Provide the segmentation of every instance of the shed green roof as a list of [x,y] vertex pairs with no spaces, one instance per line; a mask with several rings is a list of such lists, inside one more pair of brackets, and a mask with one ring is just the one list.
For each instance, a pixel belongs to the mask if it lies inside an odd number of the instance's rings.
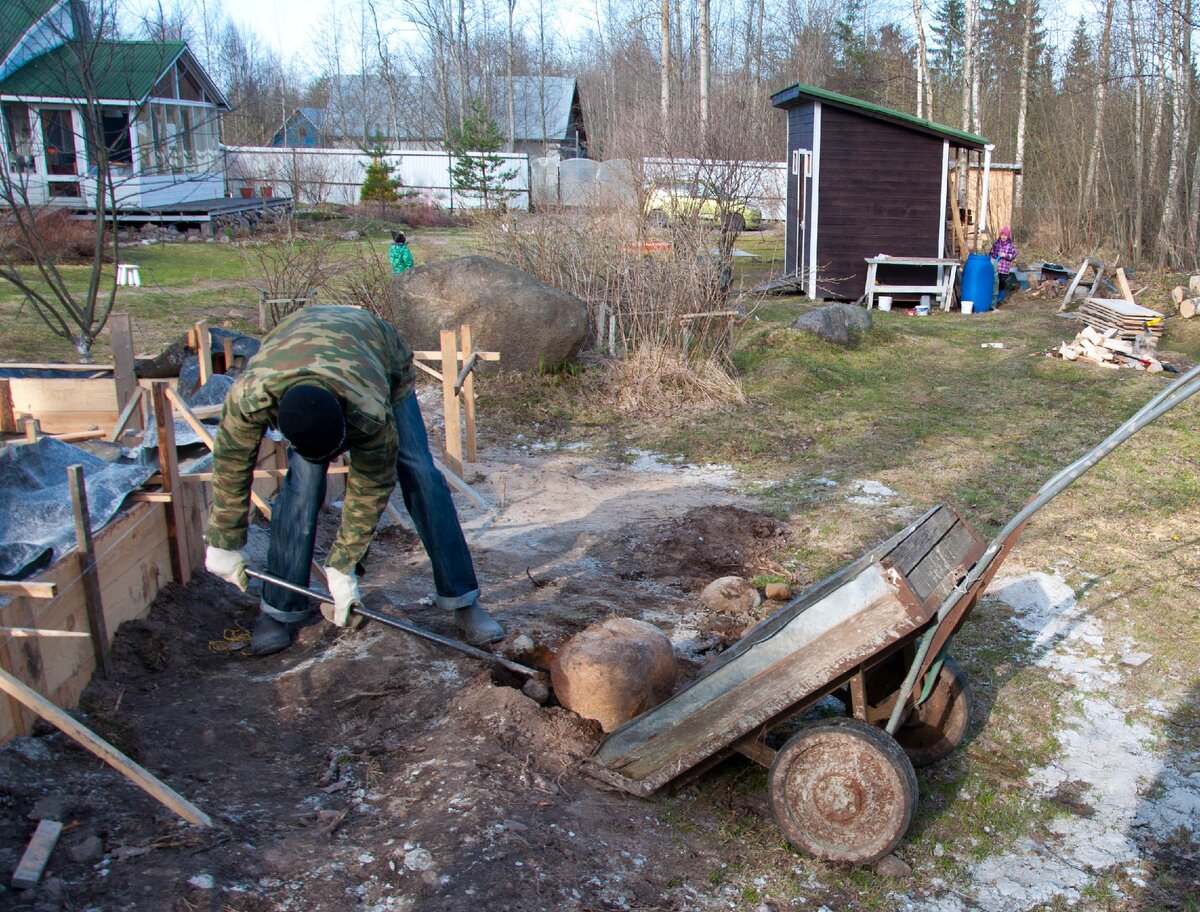
[[[127,100],[140,103],[147,99],[162,75],[184,52],[187,44],[180,42],[125,41],[100,41],[86,47],[95,54],[92,68],[96,98]],[[34,59],[0,83],[0,94],[34,98],[48,97],[82,100],[90,94],[84,89],[80,67],[76,59],[77,47],[64,45]]]
[[806,98],[829,103],[836,106],[856,111],[875,118],[887,120],[925,132],[941,136],[954,142],[958,145],[981,149],[988,143],[984,137],[902,112],[891,108],[801,83],[797,83],[771,95],[771,103],[777,107],[790,107]]
[[57,4],[58,0],[4,0],[0,5],[0,63],[6,58],[25,33],[53,7]]

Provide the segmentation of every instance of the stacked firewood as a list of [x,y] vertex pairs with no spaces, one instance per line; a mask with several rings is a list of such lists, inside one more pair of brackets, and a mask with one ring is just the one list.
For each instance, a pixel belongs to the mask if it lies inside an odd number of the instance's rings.
[[1185,319],[1190,319],[1200,312],[1200,275],[1190,277],[1188,289],[1186,290],[1181,286],[1176,286],[1172,292],[1172,299],[1177,308],[1179,315]]
[[1052,350],[1049,355],[1072,361],[1081,361],[1112,369],[1128,367],[1153,373],[1160,372],[1164,369],[1160,361],[1149,352],[1140,351],[1138,341],[1120,338],[1118,329],[1111,328],[1101,332],[1087,325],[1071,342],[1061,343],[1058,349]]

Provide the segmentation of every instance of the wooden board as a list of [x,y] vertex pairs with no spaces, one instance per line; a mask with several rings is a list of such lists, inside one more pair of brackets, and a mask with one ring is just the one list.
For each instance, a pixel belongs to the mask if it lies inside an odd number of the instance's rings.
[[[170,557],[167,543],[164,504],[145,503],[126,510],[94,535],[105,623],[110,640],[123,621],[144,617],[162,585],[171,579]],[[90,640],[81,638],[14,638],[0,635],[0,664],[60,707],[72,708],[93,673],[95,662]],[[50,600],[26,597],[0,601],[0,626],[76,631],[88,631],[87,612],[76,553],[73,549],[31,581],[57,583],[58,596]],[[11,702],[0,700],[0,744],[16,735],[28,733],[33,718],[27,711],[16,712]]]
[[96,428],[107,430],[112,428],[119,414],[115,379],[71,379],[13,378],[8,381],[12,403],[13,414],[18,426],[24,418],[33,417],[40,421],[43,433],[54,434],[90,430]]
[[13,875],[11,882],[13,887],[20,889],[29,889],[37,886],[54,848],[63,829],[63,824],[58,821],[43,819],[39,823]]

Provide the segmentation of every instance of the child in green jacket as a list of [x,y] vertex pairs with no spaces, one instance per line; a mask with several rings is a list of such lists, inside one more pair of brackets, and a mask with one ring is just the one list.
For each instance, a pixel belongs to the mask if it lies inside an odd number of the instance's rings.
[[400,274],[405,270],[414,266],[413,258],[406,242],[406,235],[402,232],[397,231],[392,233],[393,243],[389,248],[389,257],[393,270],[393,274]]

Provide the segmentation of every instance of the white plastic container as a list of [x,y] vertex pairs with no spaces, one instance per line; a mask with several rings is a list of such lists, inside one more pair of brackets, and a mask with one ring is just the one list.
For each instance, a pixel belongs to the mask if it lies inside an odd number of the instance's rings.
[[917,316],[926,316],[930,314],[930,305],[926,303],[920,303],[914,309],[914,311]]
[[961,308],[961,312],[964,314],[969,314],[973,313],[974,306],[974,302],[969,300],[963,300],[960,302]]
[[920,296],[920,304],[927,309],[931,307],[932,301],[932,296],[927,294]]
[[893,300],[891,296],[880,296],[878,299],[878,309],[881,311],[890,311],[892,308],[892,302]]

